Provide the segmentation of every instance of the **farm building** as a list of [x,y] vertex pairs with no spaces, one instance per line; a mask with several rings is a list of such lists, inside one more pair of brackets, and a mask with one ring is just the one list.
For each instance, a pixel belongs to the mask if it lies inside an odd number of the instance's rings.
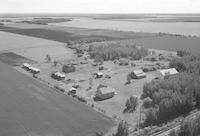
[[119,59],[118,64],[122,66],[125,66],[129,64],[129,61],[125,59]]
[[141,79],[146,77],[146,74],[142,71],[144,70],[139,69],[137,70],[133,70],[135,71],[131,72],[131,78],[136,79]]
[[36,68],[31,66],[32,67],[29,67],[30,72],[34,74],[36,74],[40,73],[40,69]]
[[23,63],[22,68],[28,70],[30,70],[31,65],[27,63]]
[[103,77],[103,73],[101,72],[96,72],[98,73],[94,73],[95,78],[102,78]]
[[69,95],[76,95],[77,89],[73,87],[69,89],[68,94]]
[[168,78],[170,76],[175,75],[179,73],[175,68],[172,68],[168,69],[163,69],[159,71],[159,75],[160,73],[159,77],[160,77],[163,78],[161,77]]
[[95,97],[94,99],[97,100],[105,100],[111,98],[115,95],[115,89],[111,87],[100,87],[102,88],[98,88],[96,92]]
[[65,75],[60,73],[61,72],[54,72],[56,73],[52,73],[51,76],[53,78],[57,80],[64,80],[66,76]]

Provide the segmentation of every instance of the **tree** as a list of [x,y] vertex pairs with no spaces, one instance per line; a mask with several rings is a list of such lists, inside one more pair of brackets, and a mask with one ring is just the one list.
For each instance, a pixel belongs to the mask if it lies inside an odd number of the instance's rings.
[[58,62],[59,61],[54,60],[53,64],[55,68],[57,66]]
[[124,112],[129,112],[130,113],[135,111],[138,104],[138,98],[134,96],[132,96],[128,99],[127,100],[125,105],[126,107],[124,110]]
[[176,131],[174,129],[170,131],[169,136],[177,136]]
[[121,121],[118,126],[116,134],[112,135],[115,136],[128,136],[129,132],[128,134],[128,126],[127,122],[123,121]]
[[198,113],[194,118],[190,118],[189,120],[189,118],[184,121],[181,126],[178,136],[199,136],[200,132],[200,113]]
[[47,54],[45,59],[47,63],[51,61],[51,59],[50,55]]
[[74,72],[76,69],[74,65],[63,65],[62,69],[62,73],[63,72],[67,73]]
[[170,69],[171,68],[175,68],[179,71],[185,71],[186,69],[186,67],[183,60],[181,59],[176,59],[172,60],[169,64]]
[[130,72],[127,76],[127,82],[124,84],[130,84],[131,82],[132,76],[131,78],[131,74]]
[[145,108],[150,108],[152,105],[152,99],[148,97],[144,99],[143,106]]

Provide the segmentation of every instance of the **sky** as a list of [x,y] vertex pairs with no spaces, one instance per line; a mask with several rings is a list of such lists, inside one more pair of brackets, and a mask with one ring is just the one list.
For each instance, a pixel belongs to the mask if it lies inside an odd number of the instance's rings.
[[200,0],[0,0],[0,13],[200,13]]

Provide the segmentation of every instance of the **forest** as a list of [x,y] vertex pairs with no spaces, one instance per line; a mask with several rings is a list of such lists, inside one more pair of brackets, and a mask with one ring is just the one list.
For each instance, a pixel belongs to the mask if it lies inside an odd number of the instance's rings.
[[142,58],[143,57],[148,55],[148,49],[143,47],[138,47],[134,45],[123,45],[119,43],[111,43],[113,44],[105,45],[100,45],[96,46],[94,45],[90,45],[88,50],[91,57],[97,60],[104,60],[102,61],[113,60],[123,58],[128,58],[132,60],[138,60]]
[[200,54],[196,53],[182,51],[178,51],[177,53],[178,57],[170,62],[169,66],[172,67],[177,68],[177,69],[180,73],[174,76],[172,76],[166,79],[156,79],[144,85],[143,89],[143,93],[141,97],[143,99],[147,99],[147,98],[151,100],[149,105],[146,109],[146,117],[144,121],[143,126],[144,127],[152,125],[158,125],[164,123],[182,115],[187,115],[192,110],[200,107]]

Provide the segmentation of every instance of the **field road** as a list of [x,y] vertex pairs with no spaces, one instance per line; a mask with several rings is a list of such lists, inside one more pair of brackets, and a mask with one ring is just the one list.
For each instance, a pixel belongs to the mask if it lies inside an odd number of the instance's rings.
[[46,86],[31,78],[22,74],[5,64],[0,61],[0,136],[95,136],[95,132],[101,131],[106,131],[113,125],[112,121],[108,118],[79,102],[70,97],[60,94]]

